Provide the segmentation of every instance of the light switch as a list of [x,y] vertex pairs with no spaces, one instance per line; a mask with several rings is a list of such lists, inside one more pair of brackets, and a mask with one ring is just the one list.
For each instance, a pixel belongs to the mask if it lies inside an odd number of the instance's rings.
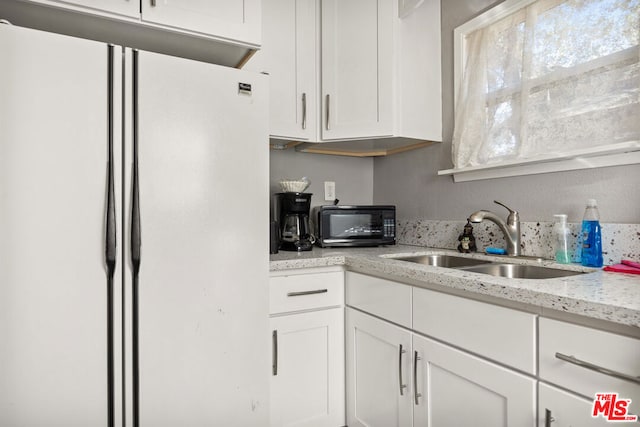
[[325,201],[334,201],[336,197],[335,185],[335,181],[325,181],[324,184],[324,197]]

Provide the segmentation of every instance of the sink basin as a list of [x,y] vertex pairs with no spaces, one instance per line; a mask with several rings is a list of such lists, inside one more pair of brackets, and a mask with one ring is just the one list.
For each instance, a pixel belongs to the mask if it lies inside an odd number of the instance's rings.
[[530,279],[545,279],[572,276],[584,273],[583,272],[557,269],[539,266],[510,264],[500,264],[494,263],[492,264],[471,266],[459,268],[462,270],[509,278]]
[[427,265],[450,268],[454,268],[470,266],[477,266],[483,264],[488,264],[491,262],[489,261],[449,255],[439,255],[423,255],[406,257],[394,258],[395,259]]
[[432,255],[418,255],[393,258],[399,260],[427,265],[461,270],[508,278],[527,279],[545,279],[565,277],[582,274],[584,272],[545,267],[536,265],[514,264],[472,258],[452,255],[438,254]]

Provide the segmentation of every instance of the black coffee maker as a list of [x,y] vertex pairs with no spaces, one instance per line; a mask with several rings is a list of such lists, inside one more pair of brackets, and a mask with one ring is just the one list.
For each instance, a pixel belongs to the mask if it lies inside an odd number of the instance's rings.
[[311,234],[309,224],[309,216],[312,193],[284,192],[275,194],[278,201],[279,213],[280,249],[287,251],[311,251],[315,240]]

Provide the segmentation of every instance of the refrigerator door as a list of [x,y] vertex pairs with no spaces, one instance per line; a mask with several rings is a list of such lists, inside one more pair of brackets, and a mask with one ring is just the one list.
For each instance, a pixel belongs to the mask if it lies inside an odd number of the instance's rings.
[[[0,70],[0,244],[0,423],[3,427],[24,426],[108,426],[108,291],[105,261],[105,218],[107,195],[108,126],[109,122],[108,83],[109,46],[102,44],[0,24],[0,51],[3,55]],[[119,170],[114,170],[115,189],[120,188]],[[115,144],[115,157],[119,156],[119,144]],[[112,395],[111,403],[117,405]]]
[[141,232],[141,258],[138,289],[139,411],[133,415],[143,427],[214,426],[262,427],[268,424],[269,363],[268,300],[268,171],[267,76],[145,52],[134,52],[138,55],[137,74],[137,138]]

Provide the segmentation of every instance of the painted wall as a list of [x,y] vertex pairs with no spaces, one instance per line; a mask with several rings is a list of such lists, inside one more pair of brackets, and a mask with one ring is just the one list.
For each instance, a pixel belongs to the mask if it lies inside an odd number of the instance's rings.
[[493,200],[499,200],[520,212],[522,221],[551,221],[553,213],[568,213],[570,221],[581,221],[586,198],[597,198],[602,222],[629,223],[640,223],[640,165],[635,165],[487,180],[462,183],[454,183],[452,177],[438,177],[437,170],[452,168],[450,153],[454,114],[453,93],[453,29],[494,5],[500,3],[492,0],[442,0],[442,33],[443,143],[410,152],[374,160],[374,203],[396,203],[399,218],[419,218],[453,220],[463,220],[472,212],[479,209],[490,209],[497,213],[507,213],[502,207],[493,204]]
[[336,181],[336,197],[340,200],[340,204],[373,204],[373,158],[354,158],[303,153],[297,152],[293,149],[281,151],[275,150],[270,150],[270,188],[271,194],[281,191],[278,181],[284,178],[296,179],[306,176],[311,180],[311,186],[305,191],[313,193],[311,206],[332,204],[324,201],[324,181]]

